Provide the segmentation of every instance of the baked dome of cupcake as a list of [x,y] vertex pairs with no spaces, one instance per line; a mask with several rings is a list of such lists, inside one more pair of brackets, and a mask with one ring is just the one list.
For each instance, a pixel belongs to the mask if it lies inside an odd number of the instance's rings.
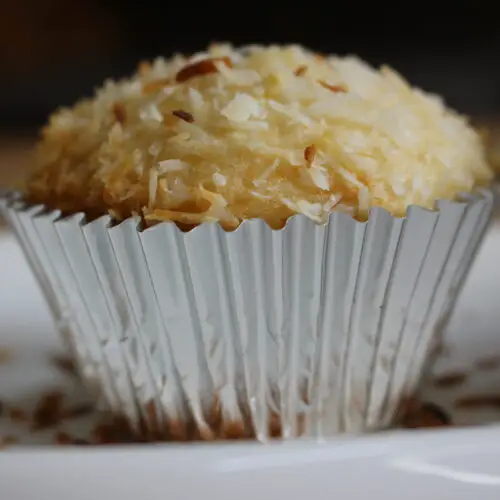
[[464,118],[445,108],[440,99],[409,86],[400,76],[384,66],[379,72],[354,57],[322,57],[298,46],[246,47],[238,50],[226,45],[218,45],[187,58],[179,55],[169,60],[159,59],[151,64],[142,63],[137,74],[117,83],[109,81],[91,98],[54,114],[45,128],[37,151],[37,164],[26,185],[26,199],[67,213],[84,212],[93,217],[108,213],[119,220],[138,214],[151,223],[167,220],[189,225],[218,220],[227,229],[235,228],[245,219],[262,218],[275,228],[282,227],[288,217],[299,212],[319,223],[325,222],[334,208],[364,220],[373,206],[383,207],[395,216],[404,216],[409,205],[433,208],[437,199],[450,199],[488,183],[492,176],[479,137]]

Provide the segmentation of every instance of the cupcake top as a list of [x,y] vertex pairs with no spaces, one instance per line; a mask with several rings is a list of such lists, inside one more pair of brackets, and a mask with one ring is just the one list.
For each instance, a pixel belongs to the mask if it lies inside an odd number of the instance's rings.
[[37,164],[26,185],[26,199],[71,213],[82,211],[93,217],[108,213],[119,220],[138,214],[151,223],[170,219],[188,227],[209,221],[219,221],[226,229],[235,229],[244,219],[262,218],[275,228],[282,227],[289,216],[299,212],[319,223],[325,222],[331,210],[342,210],[361,220],[367,217],[371,207],[380,206],[397,216],[404,216],[409,205],[433,208],[437,199],[451,199],[488,182],[492,177],[479,138],[463,117],[445,108],[440,99],[409,86],[399,75],[384,66],[378,71],[353,57],[320,56],[298,46],[247,47],[237,50],[227,45],[218,45],[189,57],[178,55],[169,60],[159,59],[151,64],[142,63],[134,77],[116,83],[109,81],[92,98],[55,113],[43,131],[37,154]]

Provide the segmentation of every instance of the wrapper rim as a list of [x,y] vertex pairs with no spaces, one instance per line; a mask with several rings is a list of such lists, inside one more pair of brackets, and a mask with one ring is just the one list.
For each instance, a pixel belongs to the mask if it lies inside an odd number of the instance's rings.
[[106,227],[111,230],[119,227],[131,220],[137,221],[136,230],[141,233],[151,231],[157,227],[166,224],[173,225],[178,232],[186,236],[201,230],[204,225],[216,225],[227,234],[238,233],[245,225],[254,223],[261,220],[269,230],[276,232],[283,231],[297,218],[304,218],[319,226],[326,226],[334,215],[339,214],[352,220],[359,225],[367,225],[376,212],[384,213],[396,220],[406,220],[410,212],[419,211],[426,213],[440,212],[443,204],[464,205],[490,197],[494,200],[494,195],[500,192],[500,182],[483,187],[479,187],[468,193],[459,193],[455,199],[436,199],[433,208],[423,207],[417,204],[408,205],[405,214],[400,216],[393,215],[390,211],[383,207],[371,207],[368,216],[365,220],[359,220],[348,214],[334,208],[325,222],[319,223],[301,213],[296,213],[287,218],[283,227],[279,228],[272,228],[266,220],[261,218],[243,219],[239,225],[233,230],[225,230],[218,221],[200,223],[188,231],[182,231],[174,221],[168,220],[159,221],[149,226],[142,226],[142,217],[138,215],[130,216],[120,220],[115,220],[110,214],[104,214],[90,220],[87,219],[87,214],[83,211],[71,213],[65,213],[59,209],[50,207],[41,203],[30,203],[24,200],[22,192],[18,190],[0,190],[0,202],[12,208],[13,203],[17,204],[16,209],[21,211],[34,210],[33,217],[48,216],[55,216],[54,222],[72,219],[79,219],[81,225],[99,224],[107,219]]

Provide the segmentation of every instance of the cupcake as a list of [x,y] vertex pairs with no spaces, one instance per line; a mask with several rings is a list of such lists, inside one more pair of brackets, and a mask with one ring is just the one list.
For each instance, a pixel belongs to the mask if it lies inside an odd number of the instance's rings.
[[56,321],[73,352],[84,380],[111,412],[125,418],[134,430],[155,439],[193,439],[322,437],[344,432],[355,433],[388,427],[400,403],[413,395],[429,352],[450,311],[486,227],[493,201],[488,186],[492,178],[479,137],[462,117],[446,108],[440,99],[412,87],[389,68],[374,69],[354,57],[321,56],[298,46],[246,47],[238,50],[219,44],[202,53],[142,64],[131,79],[107,83],[91,98],[54,114],[41,134],[36,163],[23,191],[5,195],[1,210],[14,229],[40,283]]

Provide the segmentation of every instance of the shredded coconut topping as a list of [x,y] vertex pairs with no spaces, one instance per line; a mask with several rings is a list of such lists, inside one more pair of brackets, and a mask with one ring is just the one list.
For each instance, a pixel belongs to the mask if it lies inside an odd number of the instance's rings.
[[62,109],[52,116],[39,145],[37,165],[27,184],[27,198],[70,213],[83,211],[92,216],[111,213],[120,220],[139,213],[149,222],[171,220],[190,226],[213,220],[232,230],[244,219],[263,218],[273,227],[282,227],[289,216],[299,212],[321,224],[334,209],[364,220],[373,206],[379,206],[400,217],[412,203],[432,209],[438,199],[450,199],[488,183],[492,177],[479,137],[462,117],[444,107],[441,99],[410,87],[400,76],[384,66],[379,72],[356,58],[322,57],[298,46],[247,47],[238,51],[227,45],[217,45],[190,57],[179,56],[141,65],[138,73],[126,81],[106,83],[93,99],[80,101],[71,109]]

